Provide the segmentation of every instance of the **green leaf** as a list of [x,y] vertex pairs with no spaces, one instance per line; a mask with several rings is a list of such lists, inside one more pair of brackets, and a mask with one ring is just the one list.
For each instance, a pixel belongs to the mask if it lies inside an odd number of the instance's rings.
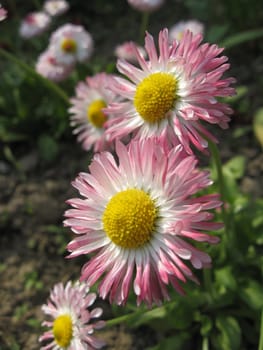
[[263,148],[263,107],[259,109],[258,109],[255,115],[254,114],[253,123],[253,128],[255,136]]
[[54,160],[58,154],[58,146],[55,140],[49,136],[47,135],[41,135],[38,140],[38,146],[40,155],[42,159],[48,162]]
[[217,348],[221,350],[240,350],[241,340],[241,332],[240,327],[236,319],[230,316],[219,316],[216,320],[216,326],[219,330],[220,334],[217,340]]
[[160,341],[157,346],[152,347],[146,349],[148,350],[182,350],[187,345],[189,338],[189,334],[180,332],[176,335],[172,337],[167,338]]
[[227,173],[233,177],[235,179],[239,179],[244,175],[245,167],[246,160],[244,156],[240,155],[239,155],[235,157],[234,157],[227,162],[223,167],[223,171],[226,173]]
[[251,30],[235,34],[223,40],[219,45],[219,46],[227,48],[230,48],[234,46],[239,45],[245,42],[250,41],[263,37],[263,30],[262,28],[258,28],[260,29]]
[[263,286],[256,281],[253,280],[249,280],[247,286],[243,288],[239,289],[239,294],[241,298],[247,305],[254,310],[261,310],[263,307]]
[[236,280],[234,277],[232,270],[230,266],[227,266],[220,269],[215,270],[215,276],[217,283],[221,286],[223,286],[231,290],[235,290],[236,288]]

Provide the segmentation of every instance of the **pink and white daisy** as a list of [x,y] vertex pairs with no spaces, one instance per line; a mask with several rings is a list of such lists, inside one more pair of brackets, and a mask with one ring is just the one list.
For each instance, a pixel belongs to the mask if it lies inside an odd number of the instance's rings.
[[58,16],[63,14],[69,9],[69,5],[67,1],[63,0],[46,0],[43,6],[44,11],[46,12],[51,16]]
[[181,145],[174,148],[167,153],[153,137],[141,142],[133,141],[126,147],[120,141],[116,142],[117,161],[108,151],[96,154],[89,168],[89,173],[80,173],[73,184],[83,198],[74,198],[67,201],[73,208],[66,211],[64,225],[69,227],[78,236],[67,245],[71,258],[84,254],[92,254],[88,262],[83,266],[81,280],[85,280],[90,287],[102,277],[98,290],[102,298],[109,296],[110,301],[125,305],[132,284],[139,305],[143,300],[150,306],[154,303],[159,304],[165,299],[169,299],[167,285],[172,285],[178,293],[184,293],[180,282],[185,283],[187,279],[198,282],[188,265],[190,264],[197,269],[210,267],[211,261],[210,257],[190,244],[189,240],[213,243],[217,243],[219,238],[199,231],[219,229],[223,225],[210,221],[214,217],[208,210],[219,207],[221,203],[218,199],[218,195],[208,195],[192,198],[197,192],[211,184],[208,171],[197,171],[196,166],[197,161],[194,156],[186,155]]
[[48,341],[50,343],[40,348],[43,350],[47,350],[51,349],[56,350],[77,350],[98,349],[102,348],[105,344],[104,342],[94,337],[93,334],[94,330],[102,328],[106,322],[102,321],[97,321],[93,322],[90,320],[100,317],[103,312],[101,308],[95,308],[91,311],[87,310],[94,302],[96,298],[96,293],[89,293],[89,289],[86,284],[75,283],[74,285],[70,280],[65,286],[61,283],[56,284],[52,290],[47,304],[43,305],[42,308],[43,312],[49,316],[53,321],[44,321],[42,326],[46,326],[51,329],[47,331],[39,338],[40,342],[44,341],[44,342]]
[[79,82],[76,88],[76,96],[70,99],[72,105],[69,109],[69,113],[72,114],[71,118],[71,125],[75,128],[73,133],[78,135],[77,140],[81,143],[84,150],[89,150],[92,148],[96,152],[111,148],[111,144],[105,134],[105,124],[108,119],[109,121],[110,116],[104,113],[104,109],[112,102],[117,100],[117,96],[109,88],[112,84],[113,76],[105,73],[99,73],[92,77],[87,77],[85,82]]
[[40,35],[43,32],[48,28],[51,22],[50,16],[44,12],[32,12],[27,15],[23,20],[19,29],[19,33],[22,38],[27,39]]
[[150,12],[155,11],[161,7],[164,3],[164,0],[128,0],[129,5],[130,5],[135,9],[144,12]]
[[0,3],[0,21],[4,20],[5,18],[6,20],[7,14],[7,10],[5,8],[4,9]]
[[70,75],[74,68],[74,64],[68,65],[66,65],[60,64],[56,61],[54,53],[49,49],[42,53],[39,57],[36,64],[36,70],[38,73],[46,78],[55,82],[59,82],[64,80]]
[[64,64],[72,64],[76,62],[83,62],[89,59],[92,53],[93,49],[93,40],[91,36],[82,26],[78,25],[69,24],[65,24],[54,32],[51,37],[50,42],[50,46],[53,49],[57,62]]
[[204,24],[199,21],[195,20],[189,20],[187,21],[181,21],[176,24],[170,28],[169,33],[169,38],[170,42],[174,41],[175,40],[181,40],[182,37],[184,32],[187,30],[191,31],[194,35],[199,34],[203,34],[204,32]]
[[134,66],[124,60],[118,60],[117,67],[120,72],[128,77],[128,79],[120,77],[115,80],[114,91],[125,98],[124,102],[112,104],[107,109],[107,113],[111,113],[116,117],[109,121],[107,132],[112,140],[123,136],[132,132],[136,139],[143,139],[147,137],[157,136],[161,139],[168,139],[172,145],[181,142],[188,153],[192,153],[189,143],[194,144],[198,149],[202,150],[207,147],[207,141],[200,135],[202,134],[216,141],[212,134],[207,131],[202,122],[217,124],[223,128],[228,127],[229,115],[233,111],[225,104],[218,101],[217,97],[229,96],[234,94],[234,89],[228,85],[234,82],[233,78],[222,78],[223,73],[229,68],[226,56],[219,56],[223,49],[217,47],[217,45],[201,44],[202,38],[201,34],[195,36],[189,31],[184,32],[182,39],[178,42],[174,41],[170,46],[168,38],[168,29],[163,29],[159,35],[159,55],[156,49],[153,38],[150,34],[146,33],[145,48],[150,60],[146,61],[139,51],[135,48],[140,68]]
[[142,47],[131,41],[127,41],[129,42],[124,42],[123,44],[117,45],[114,52],[117,57],[121,59],[124,59],[132,63],[136,63],[137,61],[137,57],[134,49],[135,45],[137,48],[141,53],[144,58],[146,58],[147,55],[145,49]]

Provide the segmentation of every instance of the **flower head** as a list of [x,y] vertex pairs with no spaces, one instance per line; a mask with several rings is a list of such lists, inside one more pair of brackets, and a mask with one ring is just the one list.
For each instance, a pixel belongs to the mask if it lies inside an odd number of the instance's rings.
[[128,0],[128,3],[135,9],[139,11],[146,12],[151,12],[155,11],[161,7],[164,3],[164,0]]
[[41,75],[52,81],[57,82],[63,81],[64,80],[70,75],[74,68],[74,65],[65,65],[61,64],[56,61],[55,56],[51,49],[49,49],[41,54],[38,59],[36,65],[36,71]]
[[57,62],[64,64],[72,64],[76,62],[83,62],[89,59],[92,53],[93,49],[93,40],[91,36],[82,26],[70,24],[65,24],[54,32],[51,37],[50,42],[50,46],[53,49]]
[[51,22],[50,16],[44,12],[32,12],[27,15],[23,20],[19,29],[19,33],[22,38],[27,39],[34,37],[40,34],[46,30],[49,26]]
[[142,47],[131,41],[127,41],[129,42],[124,42],[123,44],[117,45],[117,47],[115,49],[115,56],[116,56],[121,59],[124,59],[132,63],[136,63],[137,61],[136,51],[134,50],[135,44],[137,48],[141,53],[144,58],[146,58],[146,53],[143,47]]
[[71,113],[71,126],[75,127],[74,133],[78,135],[77,141],[81,143],[84,150],[89,150],[93,147],[95,152],[101,151],[111,147],[105,132],[105,123],[111,116],[104,113],[104,109],[111,102],[116,101],[117,97],[109,88],[112,83],[113,76],[105,73],[99,73],[92,77],[87,77],[85,82],[79,82],[76,88],[76,96],[70,99],[72,105],[69,109],[69,113]]
[[46,0],[43,6],[44,10],[51,16],[58,16],[63,14],[69,9],[69,5],[67,1],[63,0]]
[[4,9],[0,3],[0,21],[4,20],[7,16],[7,10],[5,8]]
[[187,30],[191,31],[194,35],[199,34],[203,34],[204,32],[204,25],[200,21],[194,20],[189,20],[187,21],[181,21],[176,24],[170,28],[169,33],[169,38],[170,42],[174,41],[175,40],[181,40],[182,37],[184,32]]
[[168,39],[168,29],[163,29],[159,35],[159,56],[152,37],[147,32],[145,42],[145,48],[150,59],[146,61],[139,51],[135,48],[140,68],[134,66],[124,60],[118,60],[117,69],[129,79],[118,77],[113,88],[115,92],[124,97],[125,101],[110,105],[107,111],[115,116],[109,123],[107,131],[111,140],[131,133],[138,139],[155,136],[169,141],[173,145],[179,142],[183,145],[188,153],[192,153],[190,143],[195,145],[198,149],[202,150],[208,146],[201,134],[205,135],[215,141],[214,137],[207,131],[202,122],[207,122],[213,124],[218,124],[223,128],[228,127],[229,115],[232,111],[226,104],[218,101],[216,97],[222,97],[234,94],[234,89],[229,86],[234,81],[233,77],[222,79],[222,75],[229,67],[226,56],[218,56],[223,50],[214,45],[201,44],[202,38],[201,34],[195,36],[189,31],[184,32],[182,39],[178,42],[174,41],[170,46]]
[[46,350],[50,349],[57,350],[73,350],[77,349],[81,350],[92,349],[99,349],[104,345],[103,341],[97,339],[92,335],[95,329],[101,329],[104,325],[104,321],[99,321],[93,322],[90,320],[102,316],[102,308],[95,308],[91,311],[87,310],[94,302],[96,298],[96,293],[89,293],[89,288],[83,283],[78,283],[73,284],[70,280],[65,286],[61,283],[56,284],[50,294],[50,299],[47,304],[43,305],[42,308],[43,312],[53,319],[50,321],[44,321],[43,325],[51,328],[43,334],[39,339],[39,341],[52,341],[40,349]]
[[65,212],[66,219],[64,223],[78,236],[68,244],[69,257],[75,257],[84,254],[92,254],[92,258],[83,266],[81,280],[86,280],[88,285],[93,285],[98,279],[103,278],[98,289],[101,297],[105,298],[109,295],[110,301],[125,305],[132,284],[138,303],[145,301],[148,305],[159,304],[165,299],[169,299],[167,285],[171,285],[180,293],[184,292],[179,282],[185,283],[187,279],[197,281],[188,264],[192,264],[197,269],[209,267],[211,262],[210,257],[190,244],[188,239],[217,243],[218,238],[199,231],[218,229],[222,224],[210,222],[213,216],[208,210],[219,207],[221,203],[216,195],[209,195],[193,198],[192,195],[211,184],[208,172],[196,170],[196,157],[186,155],[181,145],[167,152],[156,140],[150,138],[142,142],[132,141],[127,147],[118,141],[116,147],[117,161],[109,152],[97,153],[89,168],[90,173],[81,173],[72,184],[84,198],[75,198],[68,201],[72,208]]

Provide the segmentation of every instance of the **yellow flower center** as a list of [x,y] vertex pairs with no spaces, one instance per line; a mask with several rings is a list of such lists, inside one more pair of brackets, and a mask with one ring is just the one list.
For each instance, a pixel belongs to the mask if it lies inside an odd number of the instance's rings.
[[178,96],[176,95],[177,89],[177,82],[174,76],[171,74],[163,72],[158,72],[150,75],[143,79],[138,85],[135,94],[134,101],[134,105],[137,111],[140,115],[145,121],[150,123],[154,123],[158,122],[167,117],[167,112],[169,112],[174,106]]
[[87,113],[88,120],[89,120],[91,124],[98,128],[102,128],[107,119],[107,116],[103,113],[102,109],[106,107],[106,103],[102,100],[95,100],[88,106]]
[[142,190],[136,189],[127,189],[129,190],[122,191],[113,196],[108,203],[104,212],[102,220],[104,229],[109,238],[116,244],[124,248],[137,248],[143,245],[149,241],[154,230],[156,218],[157,218],[157,210],[153,201],[148,194]]
[[66,53],[75,53],[77,49],[77,46],[76,41],[71,38],[64,38],[61,43],[61,49]]
[[53,324],[53,333],[56,343],[62,348],[66,348],[69,346],[72,339],[73,334],[72,321],[70,316],[66,314],[60,316],[56,318]]

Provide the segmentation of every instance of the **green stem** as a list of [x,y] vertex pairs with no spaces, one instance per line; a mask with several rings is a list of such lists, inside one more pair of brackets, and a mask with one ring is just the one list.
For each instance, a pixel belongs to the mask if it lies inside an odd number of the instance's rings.
[[219,151],[216,144],[212,141],[210,139],[206,138],[207,142],[208,140],[208,144],[216,169],[219,189],[223,203],[222,207],[222,214],[225,226],[225,229],[227,233],[228,231],[228,221],[227,214],[225,209],[226,197],[226,192],[225,188],[223,172],[221,159],[220,156]]
[[207,337],[204,337],[203,339],[202,346],[202,350],[209,350],[209,342]]
[[261,321],[260,334],[259,345],[258,350],[263,350],[263,308],[262,310],[261,317]]
[[13,62],[19,66],[31,75],[42,82],[43,84],[44,85],[54,92],[67,104],[69,104],[69,99],[66,93],[57,85],[39,74],[32,68],[29,65],[17,58],[12,54],[8,52],[1,48],[0,49],[0,55]]
[[117,325],[124,322],[128,320],[131,316],[134,317],[134,313],[131,314],[123,315],[106,321],[107,326],[112,326]]
[[142,14],[142,18],[140,32],[139,43],[142,44],[143,44],[144,40],[145,33],[147,29],[149,21],[149,13],[147,12],[143,12]]

